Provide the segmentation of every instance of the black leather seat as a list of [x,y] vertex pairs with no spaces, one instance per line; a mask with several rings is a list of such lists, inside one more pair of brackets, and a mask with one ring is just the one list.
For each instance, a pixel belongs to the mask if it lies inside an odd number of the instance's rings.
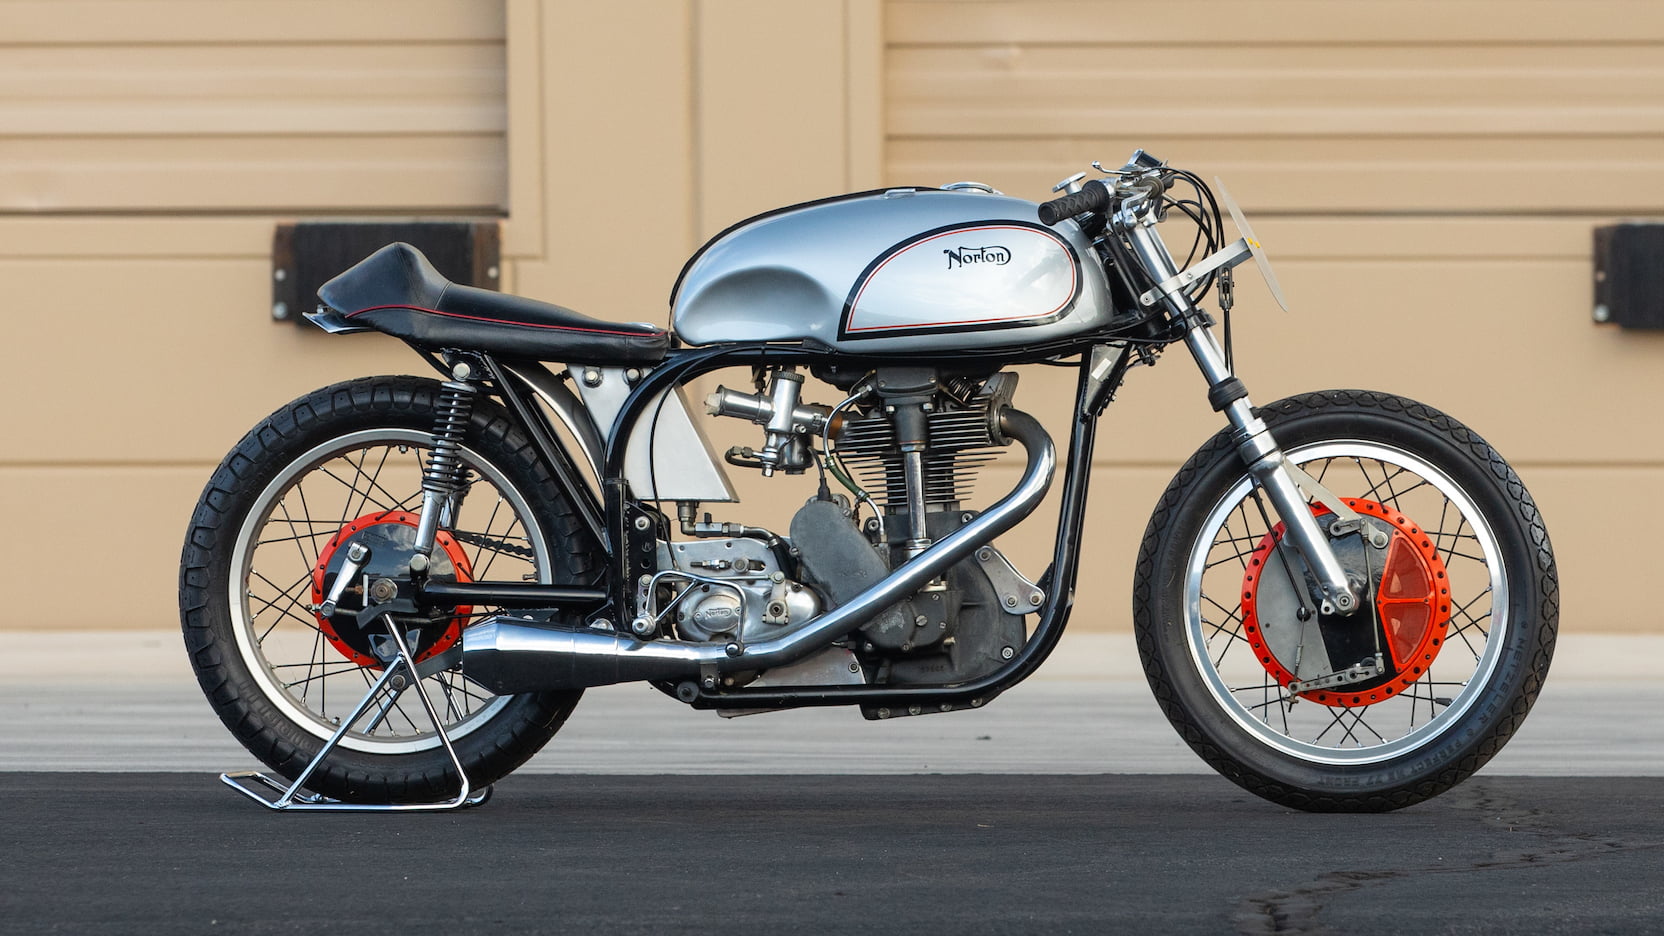
[[321,302],[350,320],[427,349],[474,349],[512,357],[585,364],[651,364],[663,359],[670,344],[667,330],[643,323],[616,323],[593,319],[564,307],[488,290],[454,284],[441,275],[418,249],[402,242],[389,244],[318,288]]

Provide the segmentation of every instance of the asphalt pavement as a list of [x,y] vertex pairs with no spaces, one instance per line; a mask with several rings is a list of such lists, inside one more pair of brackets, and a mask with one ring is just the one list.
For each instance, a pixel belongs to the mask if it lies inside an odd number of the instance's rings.
[[869,724],[847,710],[809,710],[727,720],[687,709],[641,686],[591,691],[566,729],[483,807],[445,815],[273,814],[218,784],[216,772],[253,765],[202,702],[171,632],[10,635],[9,675],[0,685],[0,933],[389,932],[822,933],[1664,933],[1664,695],[1653,672],[1664,638],[1579,635],[1563,639],[1547,690],[1515,740],[1477,777],[1426,804],[1379,816],[1311,816],[1263,802],[1213,774],[1179,742],[1148,698],[1127,635],[1072,635],[1039,675],[982,710]]
[[0,773],[5,820],[0,933],[148,934],[153,933],[779,933],[1334,933],[1338,934],[1649,933],[1664,925],[1664,890],[1657,885],[1664,854],[1664,779],[1478,777],[1432,802],[1384,816],[1312,815],[1279,809],[1215,777],[1195,775],[955,775],[861,776],[516,775],[484,807],[444,815],[270,814],[197,774]]

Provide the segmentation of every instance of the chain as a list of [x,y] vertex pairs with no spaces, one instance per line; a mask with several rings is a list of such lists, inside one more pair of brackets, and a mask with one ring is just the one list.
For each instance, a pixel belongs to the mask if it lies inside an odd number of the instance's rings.
[[461,543],[489,548],[497,551],[529,559],[535,559],[535,553],[530,547],[514,545],[504,540],[488,537],[482,534],[458,531],[447,531],[452,538]]

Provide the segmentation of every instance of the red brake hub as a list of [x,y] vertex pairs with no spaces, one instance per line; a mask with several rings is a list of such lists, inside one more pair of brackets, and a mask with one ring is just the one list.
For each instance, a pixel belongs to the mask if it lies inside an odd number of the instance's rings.
[[[1327,706],[1362,706],[1382,701],[1409,688],[1422,677],[1443,646],[1450,618],[1449,585],[1446,569],[1430,537],[1406,516],[1372,500],[1347,498],[1342,500],[1357,513],[1381,521],[1392,529],[1379,576],[1372,584],[1376,626],[1390,662],[1387,678],[1376,677],[1355,685],[1300,692],[1299,696]],[[1243,580],[1242,613],[1246,637],[1266,671],[1286,688],[1296,677],[1269,647],[1259,615],[1260,587],[1267,581],[1275,588],[1292,588],[1281,573],[1262,575],[1266,563],[1285,531],[1281,522],[1261,540],[1251,556]],[[1314,504],[1314,514],[1320,516],[1331,513],[1325,508]]]
[[[420,516],[405,511],[391,510],[367,514],[344,525],[322,549],[312,571],[312,602],[315,608],[326,596],[326,576],[339,570],[341,563],[335,561],[337,554],[356,539],[377,540],[367,571],[373,576],[381,568],[393,574],[407,574]],[[365,636],[357,632],[356,613],[345,609],[362,603],[342,601],[343,609],[332,618],[314,611],[322,633],[331,645],[347,659],[366,667],[380,667],[383,663],[371,654]],[[440,531],[435,536],[436,552],[429,576],[461,582],[472,582],[471,564],[461,545],[448,532]],[[457,642],[472,610],[471,606],[458,607],[435,636],[426,634],[412,649],[419,661],[445,651]]]

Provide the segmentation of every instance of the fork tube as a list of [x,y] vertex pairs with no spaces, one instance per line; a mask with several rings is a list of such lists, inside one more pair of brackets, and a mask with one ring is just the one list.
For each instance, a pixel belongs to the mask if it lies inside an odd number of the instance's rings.
[[[1222,410],[1232,428],[1237,451],[1257,484],[1265,491],[1285,524],[1287,536],[1315,576],[1319,593],[1315,595],[1324,614],[1349,614],[1357,608],[1356,594],[1298,486],[1284,468],[1285,457],[1264,422],[1254,414],[1245,390],[1238,381],[1233,391],[1222,395],[1236,398],[1214,408]],[[1235,379],[1213,334],[1196,314],[1197,309],[1181,292],[1166,296],[1166,303],[1185,329],[1183,340],[1213,391],[1228,390],[1227,383]],[[1177,275],[1176,265],[1159,235],[1149,226],[1133,222],[1124,231],[1138,260],[1158,283]]]

